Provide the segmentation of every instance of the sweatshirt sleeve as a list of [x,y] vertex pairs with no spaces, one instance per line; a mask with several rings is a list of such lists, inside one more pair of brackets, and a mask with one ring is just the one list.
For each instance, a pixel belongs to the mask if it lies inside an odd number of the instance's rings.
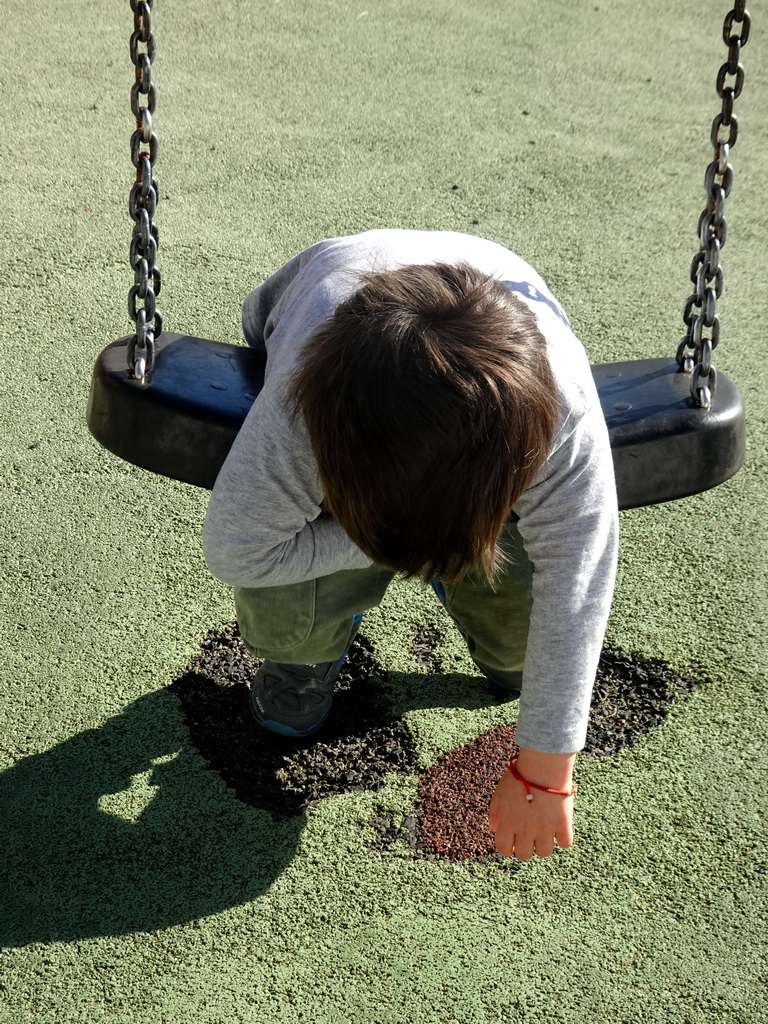
[[300,272],[320,246],[316,245],[299,253],[282,266],[247,295],[242,308],[242,328],[245,341],[251,347],[265,349],[267,341],[279,319],[281,308]]
[[550,753],[572,753],[584,747],[592,691],[615,582],[618,539],[618,512],[612,459],[607,428],[597,399],[582,416],[572,410],[559,430],[553,450],[537,481],[522,495],[515,510],[519,517],[518,526],[528,555],[534,567],[532,609],[516,738],[519,745]]
[[296,583],[344,570],[370,567],[372,561],[353,542],[335,520],[321,516],[322,491],[316,465],[303,421],[293,418],[284,401],[285,377],[277,377],[261,392],[243,424],[213,488],[203,532],[203,552],[211,574],[232,586],[254,588]]

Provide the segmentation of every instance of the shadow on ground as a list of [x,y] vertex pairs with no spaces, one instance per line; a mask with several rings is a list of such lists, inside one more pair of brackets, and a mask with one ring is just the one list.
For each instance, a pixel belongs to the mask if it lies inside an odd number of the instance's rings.
[[177,699],[166,690],[144,696],[99,728],[86,731],[41,754],[28,757],[0,776],[0,815],[4,834],[0,875],[0,945],[11,946],[153,930],[203,917],[254,899],[264,891],[292,858],[305,820],[302,814],[282,823],[235,800],[222,800],[223,786],[214,773],[200,770],[200,756],[192,750],[179,720]]
[[[204,917],[253,900],[266,890],[294,855],[308,805],[339,793],[379,789],[392,771],[416,775],[416,747],[402,715],[415,708],[456,706],[478,708],[500,702],[481,678],[443,674],[434,653],[441,637],[437,628],[414,626],[412,651],[426,673],[382,674],[364,637],[356,638],[336,688],[332,717],[320,733],[301,741],[290,741],[258,729],[249,714],[247,681],[256,667],[233,626],[211,634],[184,673],[167,689],[142,697],[99,728],[86,731],[43,753],[25,758],[0,776],[0,817],[5,831],[0,872],[0,945],[11,946],[154,930]],[[418,778],[419,797],[412,816],[401,823],[374,815],[372,849],[406,851],[406,855],[431,860],[497,861],[487,823],[487,803],[514,745],[514,724],[490,730],[458,750],[448,752]],[[594,692],[586,755],[607,756],[635,742],[663,720],[671,703],[704,680],[673,674],[665,664],[604,649]],[[239,799],[224,799],[223,781]],[[213,771],[201,771],[201,755]],[[179,720],[180,701],[186,725]]]
[[[437,653],[442,638],[438,625],[412,624],[411,653],[424,673],[385,673],[376,662],[369,642],[360,634],[354,641],[337,684],[331,716],[320,732],[298,742],[257,730],[263,739],[254,747],[254,724],[249,711],[247,684],[259,664],[245,648],[234,623],[222,631],[209,634],[190,666],[170,687],[181,699],[192,742],[240,799],[275,816],[279,820],[325,798],[356,790],[378,791],[391,771],[418,775],[418,799],[412,815],[397,823],[378,813],[370,822],[375,835],[373,850],[406,849],[411,856],[429,860],[470,860],[482,863],[498,862],[487,814],[489,800],[515,747],[515,725],[497,726],[457,750],[447,752],[425,772],[417,773],[415,745],[403,716],[416,709],[459,707],[475,710],[508,701],[508,695],[493,689],[484,677],[444,672]],[[592,702],[585,755],[605,757],[637,742],[652,728],[660,724],[676,699],[696,688],[704,679],[676,674],[661,660],[647,660],[607,647],[602,651]]]

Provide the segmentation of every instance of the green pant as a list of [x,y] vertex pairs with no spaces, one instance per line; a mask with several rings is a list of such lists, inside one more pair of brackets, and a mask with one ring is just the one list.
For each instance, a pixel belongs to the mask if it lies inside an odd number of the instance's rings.
[[[355,614],[377,606],[394,576],[390,570],[375,566],[368,569],[345,571],[295,584],[263,588],[235,588],[234,593],[237,616],[241,634],[254,654],[280,663],[307,664],[336,660],[342,656],[351,639]],[[445,585],[446,609],[464,634],[472,657],[490,668],[508,671],[521,671],[524,662],[532,597],[532,565],[526,555],[515,521],[509,521],[502,534],[501,543],[510,558],[492,589],[483,578],[470,574],[459,583]]]

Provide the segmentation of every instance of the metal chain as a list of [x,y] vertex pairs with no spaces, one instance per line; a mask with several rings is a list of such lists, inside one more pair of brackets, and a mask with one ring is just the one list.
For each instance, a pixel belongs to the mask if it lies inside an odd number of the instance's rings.
[[128,294],[128,312],[137,329],[128,346],[128,366],[137,380],[143,381],[153,365],[155,341],[162,333],[162,315],[156,307],[156,299],[161,289],[161,274],[156,264],[159,236],[154,220],[159,198],[158,186],[153,174],[158,155],[158,139],[152,125],[156,102],[156,89],[151,77],[151,67],[155,57],[156,46],[151,24],[151,14],[155,0],[129,0],[134,17],[134,30],[130,38],[130,58],[135,67],[135,80],[130,93],[131,110],[136,120],[136,129],[130,138],[131,159],[136,171],[136,178],[129,195],[129,212],[134,224],[130,248],[130,263],[134,273],[134,283]]
[[[723,40],[728,49],[728,58],[717,74],[716,89],[723,107],[713,120],[710,136],[715,158],[707,168],[705,176],[707,203],[698,223],[700,249],[692,261],[689,275],[696,289],[687,299],[683,314],[686,332],[678,347],[676,358],[682,369],[692,373],[690,391],[695,404],[708,409],[715,391],[717,375],[711,359],[720,337],[720,321],[716,314],[716,301],[721,296],[723,285],[723,272],[720,255],[726,240],[727,227],[724,214],[725,200],[731,190],[734,170],[729,162],[730,151],[736,143],[738,123],[733,113],[734,101],[741,93],[744,80],[744,69],[739,60],[741,48],[747,43],[751,19],[745,8],[746,0],[737,0],[733,9],[726,15],[723,27]],[[733,31],[736,23],[740,28],[738,34]]]

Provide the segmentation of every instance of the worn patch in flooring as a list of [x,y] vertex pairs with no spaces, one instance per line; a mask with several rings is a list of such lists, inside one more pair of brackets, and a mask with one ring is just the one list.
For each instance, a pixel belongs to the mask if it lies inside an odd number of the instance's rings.
[[234,623],[221,632],[210,634],[185,672],[170,685],[182,703],[191,740],[212,767],[243,801],[283,819],[300,813],[304,807],[326,797],[356,790],[378,790],[388,772],[412,772],[417,753],[406,725],[393,717],[384,700],[378,669],[366,640],[359,635],[353,642],[335,689],[333,711],[319,735],[297,740],[275,735],[259,727],[251,715],[247,684],[260,662],[248,652]]
[[[332,715],[318,736],[294,741],[259,729],[249,711],[247,682],[260,663],[248,653],[233,623],[221,632],[211,633],[185,672],[170,685],[182,702],[192,742],[242,801],[282,818],[300,813],[303,808],[326,797],[356,790],[377,791],[389,772],[415,773],[416,750],[406,724],[392,715],[370,645],[360,634],[354,641],[337,684]],[[498,860],[487,823],[487,805],[514,746],[514,725],[491,729],[468,744],[447,753],[420,776],[415,813],[399,825],[379,814],[370,822],[377,835],[373,849],[405,848],[412,856],[433,860],[466,860],[486,863]],[[602,652],[594,692],[584,755],[605,757],[633,744],[662,721],[674,701],[708,680],[691,666],[691,675],[676,674],[662,660],[648,660],[607,647]],[[440,663],[434,652],[441,637],[434,626],[412,625],[411,651],[427,673],[440,673]]]

